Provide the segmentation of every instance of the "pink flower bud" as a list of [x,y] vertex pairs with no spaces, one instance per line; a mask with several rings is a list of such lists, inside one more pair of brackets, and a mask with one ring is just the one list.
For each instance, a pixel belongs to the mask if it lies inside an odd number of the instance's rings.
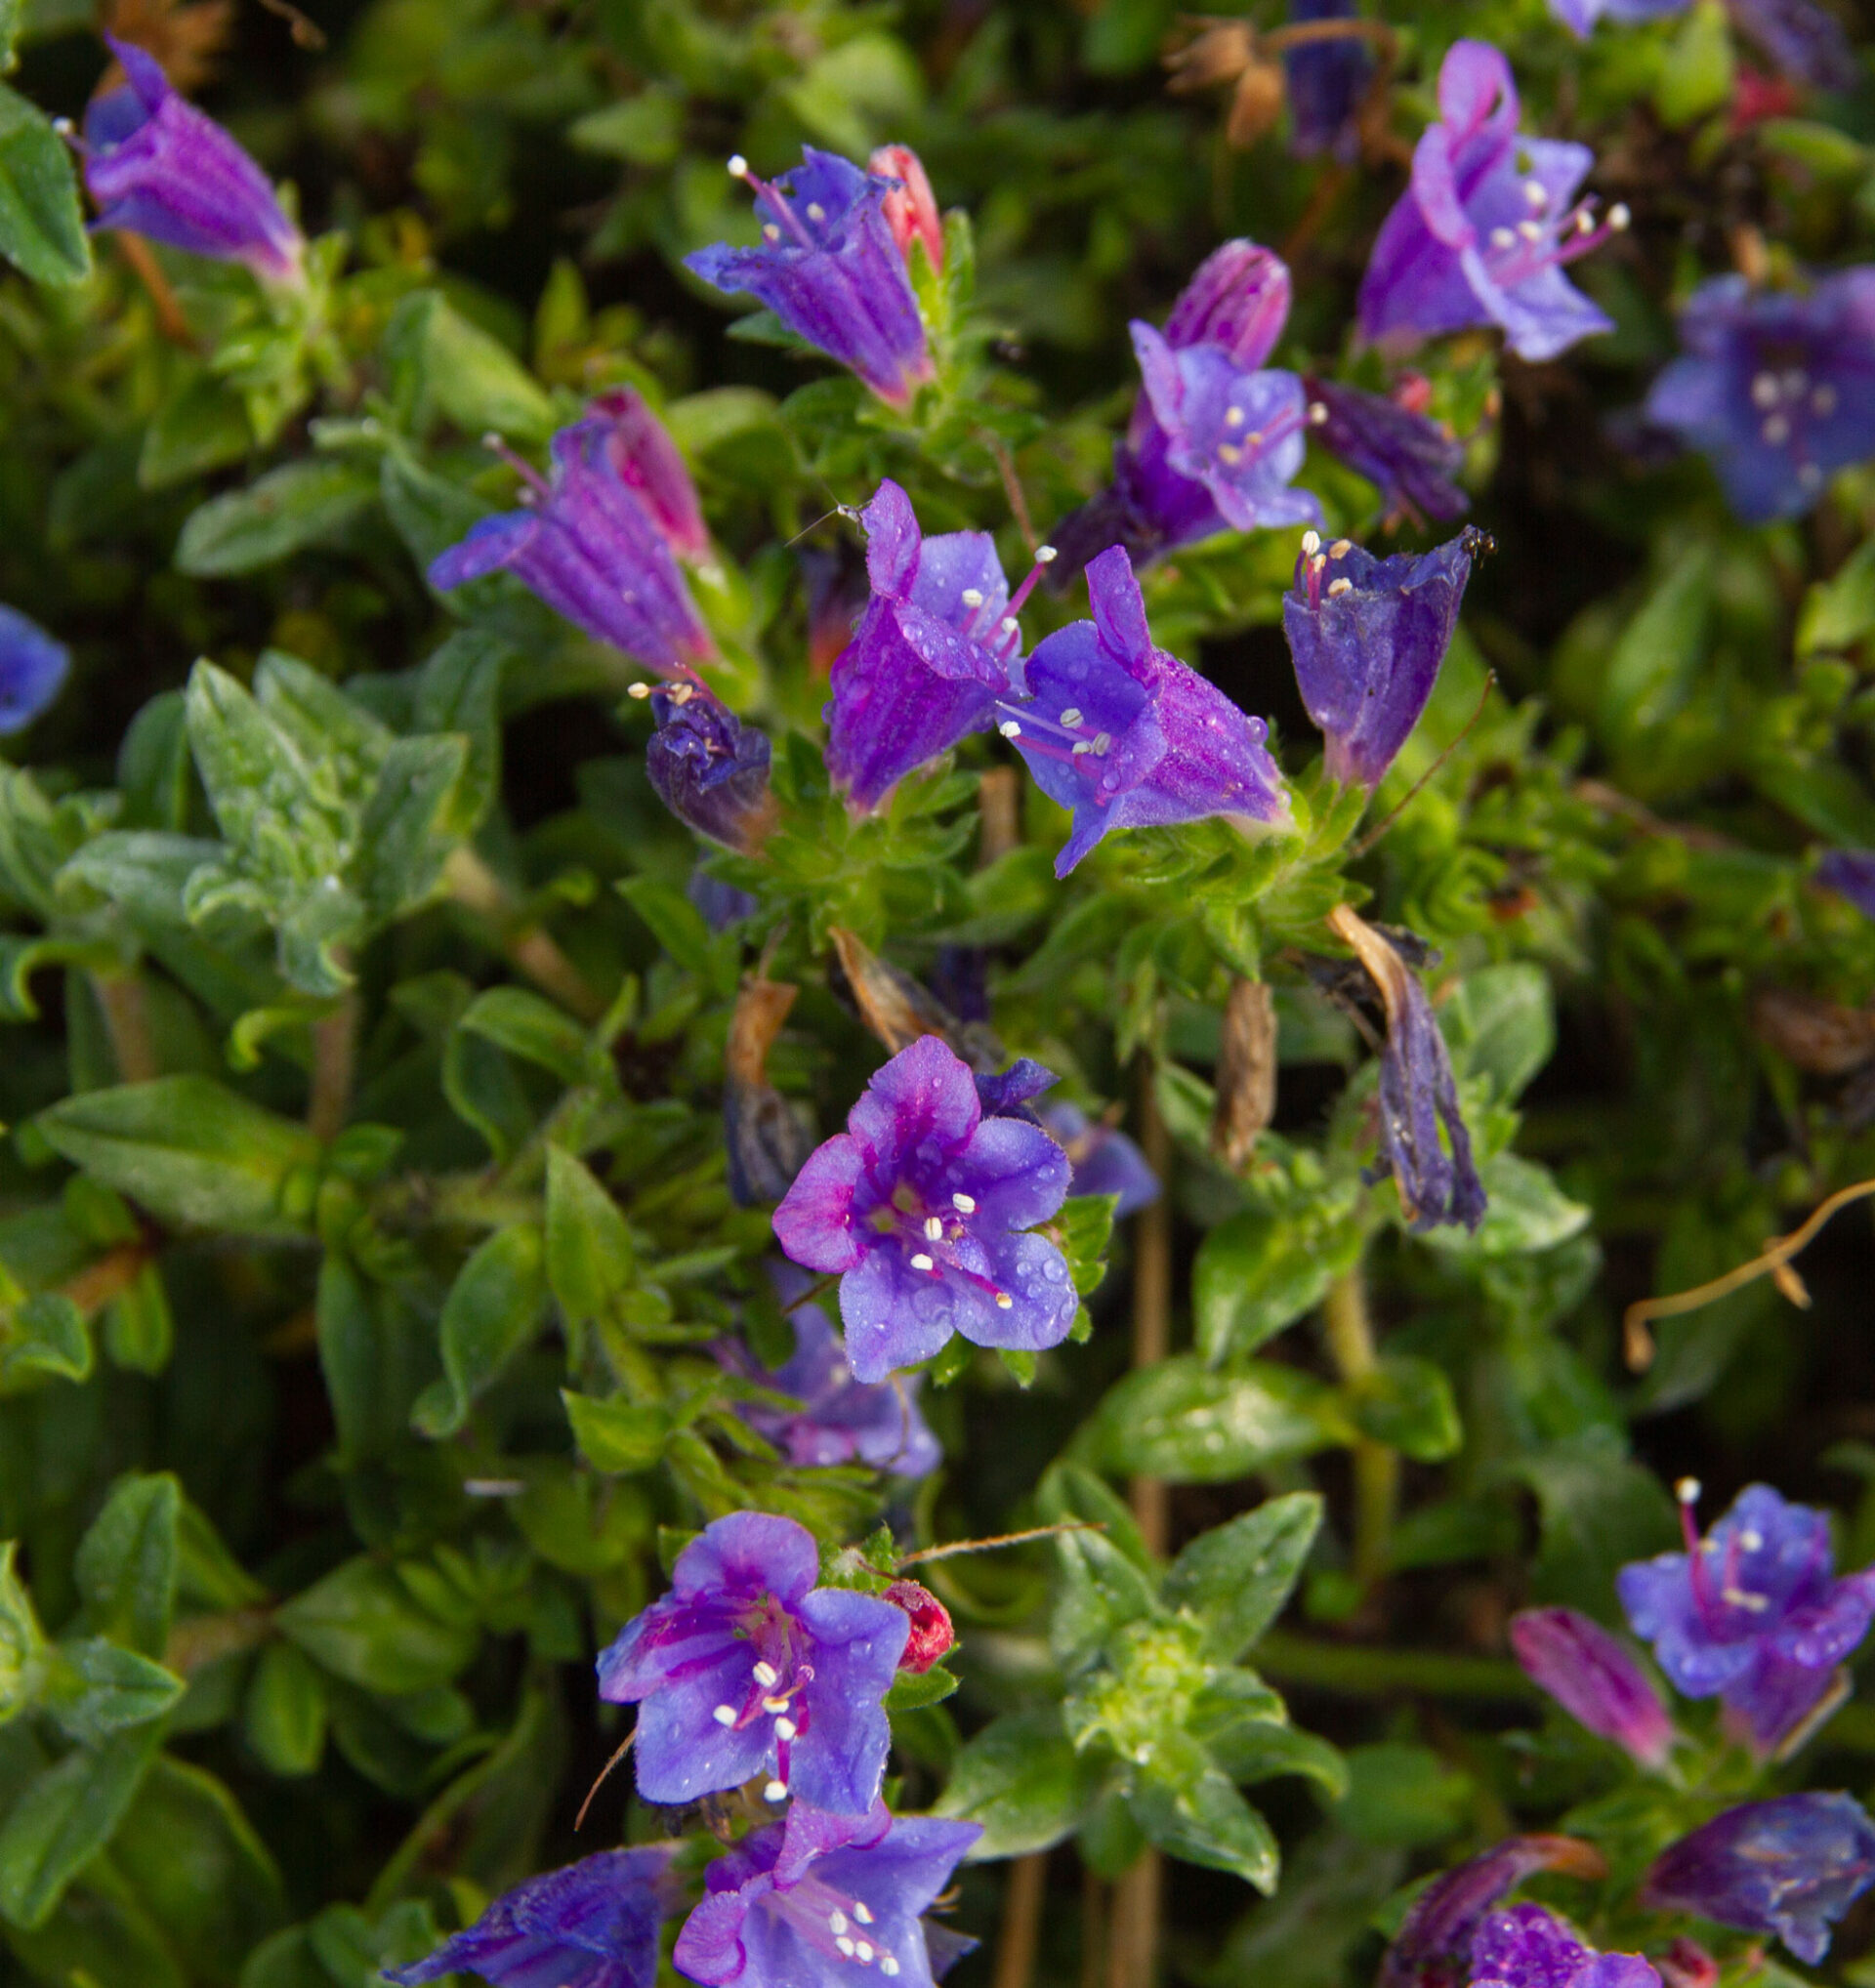
[[882,1598],[903,1610],[910,1619],[910,1633],[898,1667],[902,1670],[922,1676],[953,1647],[956,1639],[951,1618],[938,1598],[915,1580],[899,1580],[884,1590]]
[[1564,1607],[1525,1610],[1513,1617],[1509,1631],[1514,1653],[1524,1672],[1589,1730],[1616,1742],[1642,1764],[1657,1768],[1665,1760],[1675,1738],[1672,1722],[1654,1688],[1623,1644],[1590,1618]]
[[900,144],[878,147],[867,162],[870,174],[899,181],[899,186],[886,195],[882,212],[901,252],[908,260],[912,239],[921,239],[934,271],[941,270],[943,259],[943,231],[935,197],[923,164],[913,149]]

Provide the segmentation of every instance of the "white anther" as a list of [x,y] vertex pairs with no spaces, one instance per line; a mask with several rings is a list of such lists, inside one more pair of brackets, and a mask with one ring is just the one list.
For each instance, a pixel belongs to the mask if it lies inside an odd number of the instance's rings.
[[1077,727],[1083,723],[1083,714],[1078,707],[1068,706],[1062,711],[1059,721],[1062,726],[1072,729]]
[[1051,545],[1045,544],[1035,548],[1034,558],[1037,564],[1050,564],[1059,557],[1058,549]]
[[1611,230],[1618,232],[1626,230],[1630,227],[1632,218],[1630,210],[1626,204],[1618,202],[1608,210],[1607,224]]
[[998,727],[1000,733],[1005,737],[1012,740],[1019,738],[1021,734],[1020,724],[1013,720],[1006,720],[1001,723]]
[[1092,741],[1076,741],[1071,748],[1071,755],[1076,757],[1091,754],[1094,749]]
[[712,1715],[715,1721],[724,1727],[731,1727],[736,1723],[738,1715],[732,1705],[721,1704],[714,1708]]
[[1533,210],[1541,210],[1549,204],[1549,193],[1539,181],[1532,179],[1523,183],[1523,194],[1526,202]]
[[964,604],[973,608],[978,608],[982,605],[985,598],[980,590],[974,588],[967,588],[962,591],[961,599]]
[[1007,1293],[997,1292],[995,1296],[995,1303],[998,1308],[1005,1309],[1013,1308],[1013,1300]]
[[844,1936],[838,1936],[835,1943],[838,1950],[846,1958],[851,1959],[854,1957],[856,1950],[855,1942],[852,1938]]
[[1835,389],[1826,383],[1818,386],[1811,397],[1811,407],[1815,414],[1826,417],[1834,412],[1837,405],[1838,397]]
[[1228,408],[1225,418],[1227,425],[1234,429],[1241,426],[1245,418],[1241,409],[1234,405]]
[[1764,1536],[1755,1529],[1746,1529],[1739,1534],[1739,1542],[1742,1549],[1747,1552],[1757,1552],[1765,1545]]
[[1761,431],[1762,438],[1768,444],[1774,447],[1781,446],[1790,439],[1791,428],[1788,419],[1781,414],[1772,414],[1764,421]]
[[789,1705],[789,1698],[782,1696],[768,1696],[763,1699],[762,1704],[763,1710],[772,1716],[785,1713]]
[[786,1783],[778,1779],[771,1779],[765,1786],[763,1793],[763,1800],[770,1804],[777,1804],[786,1799],[788,1791]]
[[779,241],[780,236],[780,229],[777,224],[769,223],[764,225],[762,231],[765,239],[771,243]]
[[1006,615],[1000,623],[1000,631],[1006,635],[1017,633],[1020,624],[1016,616]]
[[1526,220],[1518,224],[1518,233],[1532,244],[1542,240],[1543,230],[1540,225],[1532,220]]
[[928,1240],[937,1241],[941,1239],[943,1228],[942,1221],[938,1216],[929,1216],[924,1222],[924,1232]]
[[850,1924],[845,1913],[836,1908],[829,1915],[828,1923],[830,1930],[837,1936],[848,1932]]
[[730,177],[740,180],[747,178],[750,169],[746,158],[739,154],[734,154],[727,161],[727,168]]
[[1243,449],[1235,444],[1225,442],[1220,443],[1216,452],[1220,460],[1229,465],[1234,465],[1242,459]]
[[1721,1590],[1723,1600],[1731,1605],[1742,1608],[1751,1613],[1765,1612],[1771,1605],[1768,1596],[1743,1591],[1733,1587],[1727,1587]]
[[899,1965],[893,1956],[887,1955],[880,1961],[880,1967],[881,1973],[889,1977],[896,1977],[899,1972]]
[[1111,735],[1104,731],[1098,733],[1092,744],[1092,750],[1096,756],[1104,756],[1110,749],[1112,744]]
[[1593,232],[1595,225],[1593,214],[1585,207],[1577,211],[1574,220],[1575,232],[1586,235]]
[[798,1727],[791,1719],[781,1715],[774,1719],[774,1729],[777,1739],[786,1742],[791,1742],[797,1737]]
[[775,1668],[764,1660],[754,1664],[752,1675],[756,1682],[765,1689],[771,1688],[778,1681],[779,1674]]
[[874,1950],[869,1942],[861,1940],[856,1943],[856,1952],[855,1957],[861,1965],[870,1965],[874,1958]]
[[73,120],[67,116],[60,116],[52,119],[52,128],[55,134],[62,139],[69,138],[74,131]]
[[1318,533],[1312,529],[1305,532],[1301,541],[1301,551],[1305,557],[1312,557],[1319,549],[1321,541]]
[[826,217],[824,208],[818,202],[809,202],[806,211],[809,219],[816,224],[824,221]]
[[916,1253],[910,1259],[910,1266],[915,1270],[926,1272],[933,1270],[935,1266],[933,1258],[923,1253]]
[[636,701],[646,701],[652,693],[651,687],[648,683],[642,682],[637,682],[628,686],[627,694]]
[[1491,246],[1500,250],[1507,250],[1514,247],[1516,242],[1516,235],[1512,228],[1501,226],[1491,229],[1489,238]]
[[1775,406],[1780,396],[1780,390],[1775,376],[1768,371],[1757,373],[1751,382],[1750,393],[1754,404],[1763,410]]
[[963,1191],[955,1191],[951,1197],[953,1207],[960,1213],[967,1216],[974,1214],[978,1205],[974,1197]]
[[1328,550],[1330,559],[1338,559],[1346,556],[1353,548],[1352,540],[1345,538],[1337,540],[1331,544]]
[[1339,598],[1353,591],[1353,582],[1345,578],[1339,578],[1329,584],[1326,591],[1330,599]]
[[1326,424],[1330,417],[1330,410],[1325,402],[1316,401],[1310,404],[1308,408],[1308,421],[1311,426],[1321,426]]
[[854,1916],[861,1925],[872,1925],[874,1917],[863,1901],[855,1901],[854,1908]]
[[1679,1479],[1674,1486],[1674,1496],[1679,1503],[1686,1506],[1697,1505],[1702,1495],[1702,1486],[1697,1478],[1688,1475]]
[[[668,693],[671,702],[681,708],[688,703],[695,693],[695,685],[680,682],[670,685]],[[624,598],[629,601],[633,597],[628,594]]]

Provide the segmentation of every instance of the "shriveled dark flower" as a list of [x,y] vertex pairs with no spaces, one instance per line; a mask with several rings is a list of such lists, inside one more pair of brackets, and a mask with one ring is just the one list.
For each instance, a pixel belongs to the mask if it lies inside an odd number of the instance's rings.
[[1385,514],[1445,522],[1464,515],[1470,498],[1453,480],[1464,463],[1466,446],[1422,413],[1416,412],[1395,399],[1306,374],[1302,381],[1312,408],[1323,410],[1313,423],[1313,439],[1320,446],[1377,486]]
[[[1299,157],[1330,154],[1344,163],[1353,163],[1359,151],[1357,112],[1373,72],[1372,57],[1363,39],[1353,36],[1292,45],[1283,51],[1283,68],[1292,120],[1292,148]],[[1354,21],[1357,16],[1356,0],[1289,0],[1290,23]]]
[[746,853],[759,848],[773,817],[773,805],[769,786],[771,745],[765,734],[744,725],[708,690],[686,683],[652,693],[650,701],[657,727],[646,750],[646,770],[650,783],[671,812],[698,833],[726,847]]

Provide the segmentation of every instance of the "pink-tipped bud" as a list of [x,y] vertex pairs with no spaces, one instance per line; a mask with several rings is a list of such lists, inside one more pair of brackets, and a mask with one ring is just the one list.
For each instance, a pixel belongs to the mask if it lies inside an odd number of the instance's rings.
[[1676,1737],[1672,1721],[1653,1686],[1622,1643],[1590,1618],[1566,1607],[1525,1610],[1511,1618],[1510,1637],[1516,1658],[1524,1672],[1586,1728],[1618,1744],[1642,1764],[1657,1769],[1665,1760]]
[[1413,371],[1408,371],[1401,374],[1396,383],[1392,395],[1394,403],[1408,413],[1425,416],[1431,407],[1433,394],[1432,383],[1426,375]]
[[674,553],[686,561],[700,561],[709,552],[709,537],[689,471],[674,440],[640,393],[626,387],[601,394],[590,406],[587,417],[611,468],[636,495]]
[[1697,1942],[1685,1935],[1680,1935],[1671,1942],[1665,1953],[1656,1958],[1655,1965],[1665,1988],[1716,1988],[1720,1978],[1718,1963]]
[[929,179],[918,155],[909,146],[889,144],[874,150],[867,163],[870,174],[898,181],[900,185],[886,195],[882,210],[901,252],[908,260],[913,239],[922,240],[933,270],[941,270],[943,260],[943,228]]
[[940,1600],[916,1581],[900,1580],[888,1587],[880,1597],[903,1610],[910,1618],[910,1632],[898,1669],[922,1676],[953,1647],[956,1639],[952,1621]]

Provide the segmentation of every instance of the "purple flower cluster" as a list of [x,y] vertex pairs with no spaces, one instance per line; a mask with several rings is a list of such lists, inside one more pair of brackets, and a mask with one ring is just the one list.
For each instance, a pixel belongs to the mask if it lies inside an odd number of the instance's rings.
[[[1491,1919],[1498,1902],[1527,1878],[1543,1870],[1595,1879],[1605,1874],[1605,1862],[1591,1845],[1566,1836],[1532,1835],[1510,1838],[1436,1878],[1414,1898],[1384,1957],[1377,1988],[1468,1988],[1475,1946]],[[1541,1981],[1517,1988],[1551,1988]]]

